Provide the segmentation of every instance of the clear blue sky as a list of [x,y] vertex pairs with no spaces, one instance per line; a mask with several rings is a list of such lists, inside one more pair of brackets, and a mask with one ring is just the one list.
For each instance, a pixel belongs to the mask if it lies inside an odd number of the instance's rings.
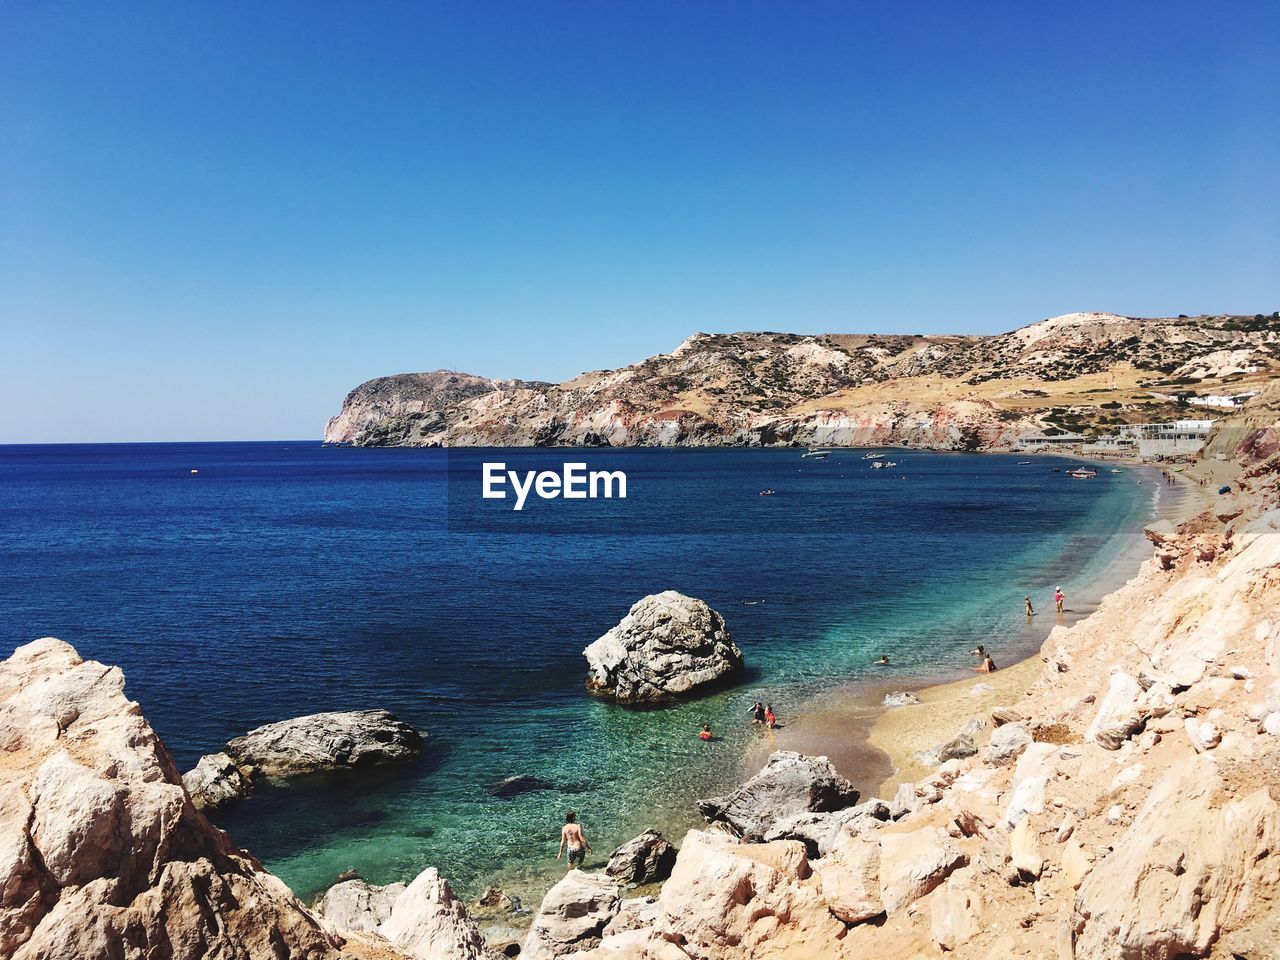
[[316,437],[349,388],[376,375],[449,366],[483,375],[559,379],[670,349],[693,330],[997,332],[1061,312],[1096,309],[1144,315],[1280,310],[1280,5],[1265,3],[948,3],[750,2],[162,3],[0,2],[0,442]]

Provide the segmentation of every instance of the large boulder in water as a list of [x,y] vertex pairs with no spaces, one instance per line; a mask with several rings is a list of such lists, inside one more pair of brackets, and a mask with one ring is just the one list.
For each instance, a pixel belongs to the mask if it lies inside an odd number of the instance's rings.
[[762,770],[727,796],[698,801],[698,809],[709,823],[724,822],[740,837],[763,838],[779,822],[799,814],[837,811],[856,804],[860,795],[849,781],[838,774],[828,758],[807,756],[791,751],[777,751],[772,754]]
[[404,763],[417,757],[423,749],[424,739],[420,733],[384,709],[313,714],[261,726],[227,743],[225,752],[242,772],[248,769],[255,775],[285,777],[321,771],[363,768]]
[[722,684],[744,672],[743,655],[732,640],[722,616],[704,602],[670,590],[641,598],[618,624],[582,651],[590,666],[587,690],[626,705],[645,705],[688,696],[703,688]]

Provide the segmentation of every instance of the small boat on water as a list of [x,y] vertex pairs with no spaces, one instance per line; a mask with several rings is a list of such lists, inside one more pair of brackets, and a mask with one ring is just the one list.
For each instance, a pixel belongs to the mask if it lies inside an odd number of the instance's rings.
[[1053,473],[1059,473],[1061,472],[1061,468],[1059,467],[1053,467],[1051,471]]
[[1026,460],[1022,461],[1018,461],[1018,465],[1029,465],[1033,462],[1032,461]]
[[759,492],[759,496],[771,496],[776,494],[776,490],[770,488],[768,489],[764,489]]
[[806,452],[802,454],[802,458],[809,458],[824,459],[830,454],[831,450],[809,447]]
[[871,467],[874,469],[881,469],[889,465],[882,461],[876,461],[871,463]]
[[1124,471],[1118,468],[1112,468],[1110,471],[1111,474],[1120,474]]
[[1067,472],[1074,479],[1091,479],[1097,477],[1097,470],[1083,466]]
[[884,453],[876,453],[875,452],[864,455],[863,460],[878,460],[884,457]]

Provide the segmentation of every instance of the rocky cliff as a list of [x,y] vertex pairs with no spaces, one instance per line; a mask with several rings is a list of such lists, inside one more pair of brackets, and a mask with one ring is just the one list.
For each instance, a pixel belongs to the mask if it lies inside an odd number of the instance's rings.
[[672,351],[617,370],[590,372],[560,384],[490,379],[442,370],[374,379],[353,390],[325,430],[326,442],[373,446],[785,445],[789,444],[900,445],[956,449],[998,448],[1031,431],[1098,429],[1130,419],[1168,419],[1180,414],[1169,397],[1190,390],[1243,389],[1280,366],[1280,317],[1134,318],[1084,312],[1048,319],[1000,336],[799,335],[782,333],[694,334]]

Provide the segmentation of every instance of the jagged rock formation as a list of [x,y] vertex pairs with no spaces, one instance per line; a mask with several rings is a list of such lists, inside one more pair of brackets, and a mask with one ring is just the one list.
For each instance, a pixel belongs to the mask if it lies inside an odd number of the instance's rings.
[[531,960],[549,960],[598,945],[608,924],[617,916],[621,905],[618,882],[603,874],[593,874],[573,869],[545,895],[519,956]]
[[48,637],[19,648],[0,668],[0,956],[11,958],[152,958],[257,957],[338,958],[344,939],[324,929],[283,884],[240,851],[193,807],[170,756],[136,706],[124,698],[122,671],[80,658],[70,645]]
[[284,778],[325,771],[359,769],[405,763],[417,758],[425,744],[422,734],[384,709],[313,714],[261,726],[229,742],[222,752],[204,756],[182,779],[198,808],[209,809],[248,795],[255,777]]
[[[445,371],[378,378],[353,389],[325,430],[326,442],[365,445],[467,446],[730,445],[826,444],[927,446],[948,450],[1002,447],[1026,432],[1077,427],[1080,409],[1112,422],[1114,407],[1126,407],[1140,420],[1163,416],[1144,387],[1163,386],[1175,391],[1196,377],[1208,388],[1224,378],[1280,367],[1280,318],[1208,317],[1145,319],[1079,312],[1042,321],[1004,335],[985,337],[938,336],[802,335],[782,333],[694,334],[672,351],[617,370],[587,373],[561,384],[495,380]],[[1177,415],[1171,405],[1162,418]]]
[[858,803],[858,792],[847,779],[839,775],[826,757],[809,757],[790,751],[776,751],[768,759],[763,769],[727,796],[698,801],[699,811],[709,823],[723,823],[740,837],[762,838],[780,822],[799,814],[838,811]]
[[676,848],[657,831],[647,829],[644,833],[621,845],[613,851],[605,867],[605,873],[619,882],[637,885],[662,881],[670,875],[677,853]]
[[621,621],[582,652],[591,670],[585,686],[593,693],[630,706],[648,705],[688,696],[711,687],[721,685],[742,673],[744,666],[743,655],[733,641],[722,616],[704,602],[670,590],[641,598]]

